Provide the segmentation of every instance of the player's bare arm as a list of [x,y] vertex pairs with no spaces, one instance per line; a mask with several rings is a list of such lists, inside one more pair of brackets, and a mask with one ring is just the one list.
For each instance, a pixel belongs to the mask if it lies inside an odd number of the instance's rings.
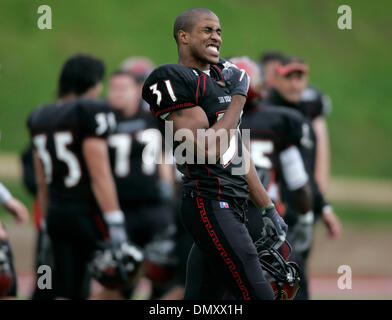
[[323,116],[319,116],[312,121],[312,126],[316,136],[317,142],[316,156],[315,173],[315,177],[321,191],[325,192],[328,184],[330,168],[330,151],[327,122]]
[[119,206],[117,197],[115,184],[112,175],[110,167],[106,140],[99,138],[87,138],[83,143],[83,153],[91,179],[91,183],[93,191],[102,212],[110,212],[119,210]]
[[45,218],[47,213],[48,205],[49,194],[48,185],[47,186],[43,165],[40,159],[36,150],[33,150],[33,158],[35,177],[37,185],[37,199],[38,199],[42,214],[43,218]]
[[[188,109],[179,110],[170,114],[167,119],[173,122],[173,127],[174,133],[180,129],[188,129],[190,134],[186,138],[189,142],[193,144],[195,152],[203,152],[208,157],[214,156],[217,159],[227,150],[231,136],[238,125],[240,118],[246,99],[246,97],[241,95],[233,95],[231,103],[221,119],[216,122],[213,126],[209,127],[208,119],[202,108],[198,106]],[[205,135],[196,135],[199,129],[205,130],[210,129]],[[216,133],[222,130],[226,132],[226,138],[223,142],[222,136]],[[223,148],[216,148],[216,146],[220,146],[223,145]]]

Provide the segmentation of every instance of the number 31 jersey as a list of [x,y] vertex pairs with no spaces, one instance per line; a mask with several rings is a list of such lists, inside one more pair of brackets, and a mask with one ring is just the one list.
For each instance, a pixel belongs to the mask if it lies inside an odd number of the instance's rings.
[[[231,101],[231,95],[225,84],[222,71],[228,64],[233,67],[229,62],[223,60],[218,65],[211,65],[207,72],[203,72],[198,69],[177,64],[169,64],[158,67],[150,74],[143,87],[143,98],[150,106],[151,111],[159,120],[164,120],[171,112],[198,106],[202,108],[208,119],[210,128],[223,116]],[[240,168],[245,167],[242,157],[242,143],[239,130],[230,141],[230,146],[216,163],[208,163],[207,159],[204,164],[197,162],[195,158],[192,164],[188,162],[182,163],[177,162],[177,167],[183,175],[183,187],[195,190],[196,194],[213,199],[221,199],[230,198],[245,199],[249,196],[247,182]]]
[[82,151],[82,146],[84,139],[89,137],[106,138],[111,131],[115,129],[116,124],[114,115],[103,101],[84,99],[77,99],[67,102],[50,104],[36,109],[32,113],[27,122],[33,145],[44,167],[46,181],[49,186],[50,206],[79,205],[90,205],[94,199],[90,184],[90,179]]

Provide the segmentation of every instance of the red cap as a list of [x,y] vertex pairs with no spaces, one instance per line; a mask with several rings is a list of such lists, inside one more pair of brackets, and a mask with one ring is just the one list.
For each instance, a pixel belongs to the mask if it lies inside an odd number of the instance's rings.
[[308,73],[309,69],[307,65],[296,61],[294,61],[284,65],[278,65],[276,68],[277,73],[284,76],[292,72],[298,71],[304,73]]

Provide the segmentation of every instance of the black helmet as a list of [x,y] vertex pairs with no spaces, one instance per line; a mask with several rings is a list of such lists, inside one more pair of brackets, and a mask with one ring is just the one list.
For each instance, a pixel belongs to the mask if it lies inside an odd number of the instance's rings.
[[161,233],[154,237],[150,243],[146,245],[144,252],[145,258],[143,265],[144,273],[145,276],[155,283],[166,283],[174,277],[177,269],[178,260],[175,253],[176,247],[175,237],[176,233],[176,226],[171,225]]
[[287,240],[285,241],[279,250],[276,250],[271,242],[267,241],[263,238],[259,238],[255,243],[259,258],[261,264],[267,280],[269,280],[274,292],[275,300],[293,300],[299,288],[299,268],[296,263],[288,260],[288,258],[291,252],[291,247]]
[[96,251],[92,260],[89,265],[89,269],[92,276],[94,278],[105,287],[112,289],[118,289],[133,282],[137,276],[144,257],[142,251],[135,245],[128,242],[124,242],[118,246],[114,246],[110,243],[101,244],[101,248]]

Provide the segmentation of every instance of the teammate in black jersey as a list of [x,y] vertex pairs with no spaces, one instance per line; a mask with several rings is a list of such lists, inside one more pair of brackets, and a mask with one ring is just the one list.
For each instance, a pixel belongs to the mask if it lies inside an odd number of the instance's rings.
[[[311,241],[311,232],[313,217],[311,193],[308,175],[299,149],[304,138],[303,134],[305,126],[310,125],[298,111],[282,107],[260,107],[262,82],[261,67],[254,61],[246,57],[231,58],[233,63],[247,71],[251,78],[250,85],[253,90],[253,97],[247,99],[244,116],[242,117],[241,128],[250,130],[251,135],[250,152],[260,179],[281,215],[285,215],[284,204],[289,199],[282,199],[281,189],[286,188],[290,191],[288,195],[300,214],[300,220],[306,222],[308,227],[296,232],[301,232],[302,246],[308,246]],[[258,218],[258,211],[250,202],[248,216],[249,220],[248,227],[252,237],[256,242],[261,236],[262,226]]]
[[143,110],[141,104],[141,98],[138,94],[138,88],[135,76],[127,72],[119,71],[113,73],[109,81],[108,102],[116,114],[117,129],[108,137],[109,151],[112,169],[117,188],[120,205],[125,214],[127,232],[130,239],[143,249],[156,236],[165,232],[169,226],[174,225],[174,218],[171,206],[174,186],[173,165],[167,164],[162,161],[157,165],[158,158],[163,150],[163,139],[157,119],[149,112]]
[[[276,66],[275,71],[274,86],[271,90],[268,97],[263,104],[267,106],[283,106],[300,111],[304,117],[311,121],[306,104],[302,101],[303,93],[308,86],[307,79],[308,67],[302,60],[291,57],[285,57],[280,64]],[[331,208],[324,198],[323,193],[320,189],[315,178],[316,155],[318,143],[313,127],[310,125],[305,128],[303,133],[306,138],[301,149],[301,152],[304,159],[305,166],[309,176],[312,189],[313,199],[313,209],[316,219],[321,216],[323,221],[327,228],[330,236],[334,238],[338,237],[341,231],[340,222]],[[296,250],[295,239],[293,239],[294,248],[293,253],[295,256],[294,260],[300,265],[302,273],[301,280],[301,287],[295,299],[306,299],[309,297],[306,280],[306,263],[310,247],[305,250]],[[296,221],[297,214],[292,202],[289,202],[287,209],[287,214],[289,225],[292,223],[291,232],[299,227]],[[288,191],[287,188],[283,188],[282,193],[287,195]],[[289,234],[288,238],[293,238]]]
[[[326,119],[326,117],[331,110],[331,100],[329,96],[323,93],[313,85],[307,85],[306,89],[301,90],[301,103],[293,107],[299,108],[303,114],[310,118],[318,143],[318,147],[316,151],[316,159],[315,176],[321,190],[325,193],[329,177],[330,163],[330,154],[328,130]],[[280,75],[276,73],[276,67],[282,64],[286,64],[290,60],[280,52],[272,51],[262,53],[261,60],[265,76],[263,88],[264,98],[268,96],[269,91],[274,87],[274,82],[277,81],[279,86],[281,82]],[[305,76],[300,79],[300,82],[307,84],[307,77]]]
[[[239,69],[229,62],[219,59],[219,52],[222,44],[220,23],[216,15],[208,9],[189,9],[179,15],[174,24],[174,37],[178,46],[178,64],[169,64],[156,68],[146,81],[143,88],[143,97],[150,105],[152,111],[159,119],[172,122],[176,141],[179,148],[175,148],[176,162],[179,169],[184,175],[182,184],[183,196],[181,215],[184,225],[193,238],[194,244],[189,255],[186,285],[184,299],[219,299],[225,296],[240,299],[273,299],[271,285],[265,280],[255,247],[245,225],[245,206],[249,196],[260,210],[260,219],[264,219],[266,227],[282,242],[285,238],[287,227],[273,206],[257,175],[255,168],[242,144],[241,138],[237,129],[245,102],[249,84],[249,78],[245,71]],[[197,136],[197,129],[210,129],[209,134]],[[215,133],[220,129],[222,134],[219,141]],[[188,152],[182,153],[177,151],[187,147]],[[181,157],[187,156],[185,163]],[[217,148],[221,144],[225,147]]]
[[91,56],[77,55],[67,60],[62,69],[59,82],[58,101],[36,109],[29,117],[28,124],[34,149],[33,155],[38,191],[38,196],[53,248],[55,264],[53,272],[53,287],[56,298],[85,299],[88,295],[89,286],[88,263],[92,253],[97,247],[99,240],[110,239],[113,244],[125,242],[126,238],[123,213],[119,208],[114,181],[111,173],[107,147],[107,136],[115,126],[115,117],[105,103],[91,99],[98,96],[102,87],[101,83],[105,68],[101,61]]

